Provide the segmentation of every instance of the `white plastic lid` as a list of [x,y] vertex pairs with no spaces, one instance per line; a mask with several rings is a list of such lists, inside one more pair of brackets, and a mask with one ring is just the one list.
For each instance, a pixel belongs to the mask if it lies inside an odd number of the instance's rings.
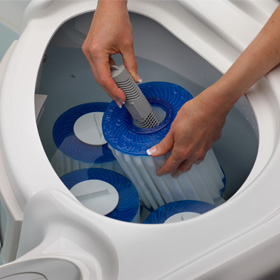
[[43,276],[43,275],[36,273],[18,273],[20,274],[15,274],[10,276],[6,276],[6,277],[0,279],[7,280],[46,280],[48,279]]
[[119,200],[119,196],[117,190],[110,184],[106,182],[99,180],[94,179],[90,180],[83,181],[73,186],[70,191],[84,206],[93,211],[100,214],[105,215],[113,211],[117,205]]
[[92,112],[84,115],[77,119],[75,123],[73,128],[75,136],[84,143],[92,145],[103,145],[107,143],[103,135],[102,128],[102,124],[103,112]]
[[182,213],[178,213],[168,218],[164,223],[171,223],[178,222],[190,219],[198,216],[201,215],[201,214],[193,212],[180,212]]
[[[7,280],[59,280],[63,279],[72,280],[78,280],[82,279],[81,271],[79,267],[66,259],[60,259],[47,257],[43,259],[41,251],[36,251],[38,252],[29,254],[30,259],[26,260],[22,260],[17,262],[11,262],[6,266],[2,266],[0,270],[0,279]],[[94,269],[94,264],[92,264],[92,265]]]

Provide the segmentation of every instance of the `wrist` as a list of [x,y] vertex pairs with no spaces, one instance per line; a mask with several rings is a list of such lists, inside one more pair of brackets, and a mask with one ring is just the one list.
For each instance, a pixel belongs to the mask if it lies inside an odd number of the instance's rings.
[[115,7],[120,7],[127,8],[127,0],[98,0],[98,6],[102,6]]
[[206,89],[202,92],[196,97],[201,104],[202,108],[208,112],[208,113],[214,117],[221,118],[225,117],[243,93],[239,94],[235,89],[235,88],[225,81],[219,80],[211,86]]

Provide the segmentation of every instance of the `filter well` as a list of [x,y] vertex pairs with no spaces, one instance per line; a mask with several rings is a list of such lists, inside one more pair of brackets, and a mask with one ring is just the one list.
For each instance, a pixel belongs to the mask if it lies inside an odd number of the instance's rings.
[[[39,134],[47,156],[51,160],[58,150],[52,138],[52,129],[55,122],[62,113],[78,105],[93,102],[111,102],[110,98],[95,81],[87,61],[81,51],[82,40],[77,41],[75,37],[63,31],[69,27],[75,33],[76,26],[82,34],[86,34],[92,18],[92,12],[72,18],[59,28],[47,47],[42,65],[42,75],[38,82],[37,94],[48,95],[46,106],[38,125]],[[145,82],[154,81],[164,81],[174,83],[190,91],[195,96],[220,78],[221,73],[191,49],[154,21],[146,17],[132,13],[130,15],[134,32],[134,44],[139,73]],[[214,144],[213,149],[219,162],[222,166],[227,179],[227,187],[224,194],[225,199],[231,198],[242,185],[250,173],[255,161],[258,149],[258,130],[253,111],[246,97],[242,97],[229,114],[220,140]],[[58,173],[59,177],[67,171],[73,170],[73,166],[65,168],[69,161],[62,161],[57,163],[64,169],[62,173]],[[130,133],[141,132],[132,122],[129,129]],[[115,55],[114,59],[117,64],[122,64],[121,58]],[[76,168],[88,168],[88,165],[79,164]],[[153,141],[148,147],[143,148],[143,156],[146,152],[146,148],[151,148]],[[89,167],[100,167],[96,162]],[[139,169],[144,167],[139,162]],[[164,126],[160,131],[165,130]],[[142,145],[139,136],[140,146]]]

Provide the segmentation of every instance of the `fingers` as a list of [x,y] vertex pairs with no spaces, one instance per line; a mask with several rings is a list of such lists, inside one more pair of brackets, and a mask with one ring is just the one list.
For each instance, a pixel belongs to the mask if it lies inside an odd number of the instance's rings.
[[153,157],[156,157],[161,156],[166,154],[173,148],[171,154],[166,161],[162,167],[157,170],[157,175],[160,176],[166,174],[175,172],[179,167],[182,163],[184,161],[186,161],[184,155],[177,152],[179,149],[174,148],[175,143],[173,135],[171,130],[166,136],[160,143],[147,150],[147,154]]
[[204,158],[199,160],[195,160],[190,157],[183,161],[181,163],[177,169],[172,173],[172,177],[175,178],[177,178],[182,174],[190,170],[194,164],[198,165],[199,164],[203,161]]
[[176,170],[172,173],[172,177],[177,178],[182,174],[186,172],[191,169],[192,166],[194,162],[193,161],[190,157],[189,159],[184,160],[180,165],[177,170]]
[[136,83],[141,82],[142,82],[142,80],[138,74],[137,71],[137,63],[134,52],[133,44],[129,44],[126,48],[122,53],[123,59],[124,64],[126,68]]
[[111,73],[110,66],[115,64],[115,63],[111,56],[103,52],[98,50],[98,48],[93,44],[90,46],[85,42],[82,48],[83,52],[86,57],[88,61],[96,81],[105,91],[121,108],[125,100],[125,95],[122,90],[118,88],[118,87],[112,78]]
[[147,154],[153,157],[155,157],[163,155],[169,152],[172,148],[174,144],[174,140],[173,136],[171,132],[169,132],[162,141],[158,144],[154,146],[147,150]]
[[178,178],[181,174],[186,172],[190,170],[193,164],[198,164],[203,160],[208,149],[201,149],[199,150],[195,147],[191,150],[188,151],[187,147],[182,148],[177,146],[174,140],[173,136],[170,131],[166,136],[158,145],[154,146],[148,150],[147,149],[147,154],[153,157],[161,156],[167,154],[172,148],[172,151],[170,155],[162,166],[156,172],[159,177],[166,174],[172,174],[172,177]]
[[[84,53],[88,60],[92,71],[96,81],[105,91],[118,105],[120,107],[125,103],[126,97],[123,91],[118,87],[113,79],[112,80],[110,66],[116,64],[114,60],[112,59],[111,55],[105,54],[97,50],[93,49],[89,51],[84,47],[83,49]],[[130,74],[137,83],[142,81],[140,77],[137,73],[137,62],[135,57],[133,47],[123,52],[123,56],[124,64]]]
[[188,171],[192,168],[193,164],[199,164],[203,161],[206,152],[202,155],[199,156],[194,154],[193,156],[190,152],[190,156],[187,157],[183,155],[176,155],[176,154],[172,152],[162,167],[157,170],[157,175],[160,176],[167,174],[172,174],[172,177],[176,178],[180,176],[182,174]]
[[99,1],[98,6],[93,18],[91,26],[84,43],[82,47],[82,50],[88,61],[94,76],[98,84],[100,84],[108,95],[121,107],[126,99],[125,95],[122,90],[118,88],[111,76],[110,65],[115,64],[110,55],[121,54],[125,65],[135,81],[138,81],[137,76],[137,65],[133,47],[132,27],[130,21],[126,1]]
[[173,150],[171,154],[161,168],[159,168],[156,172],[157,175],[160,176],[167,174],[173,174],[179,167],[184,160],[183,159],[183,158],[176,156]]
[[105,63],[101,63],[95,62],[93,66],[92,71],[98,84],[103,87],[103,88],[108,95],[120,105],[124,104],[124,102],[126,99],[126,97],[122,90],[118,87],[113,79],[112,80],[110,66],[113,60],[108,58],[108,61]]

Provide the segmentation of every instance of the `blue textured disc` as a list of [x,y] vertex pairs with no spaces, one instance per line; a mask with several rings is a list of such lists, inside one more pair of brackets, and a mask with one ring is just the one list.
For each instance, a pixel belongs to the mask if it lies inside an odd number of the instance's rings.
[[153,128],[140,128],[133,125],[132,117],[124,106],[120,109],[115,102],[111,102],[104,114],[102,124],[104,136],[107,142],[115,149],[123,153],[134,155],[146,155],[146,150],[160,142],[166,135],[170,129],[171,124],[180,108],[184,105],[183,104],[193,98],[189,92],[180,86],[171,83],[163,82],[151,82],[140,84],[139,86],[143,93],[151,104],[153,106],[158,106],[166,112],[165,118],[161,124]]
[[167,219],[176,214],[184,212],[191,212],[195,213],[202,214],[215,208],[215,205],[214,205],[204,202],[192,200],[184,200],[180,201],[177,201],[169,203],[160,207],[150,214],[144,223],[147,224],[157,224],[164,223]]
[[107,143],[103,145],[92,145],[85,143],[81,141],[75,136],[73,128],[76,121],[82,116],[88,113],[97,112],[104,112],[106,109],[109,103],[101,102],[93,102],[79,105],[72,108],[63,113],[56,121],[53,128],[53,138],[56,145],[63,153],[73,159],[84,162],[89,163],[102,163],[116,160],[109,148]]
[[137,214],[139,206],[139,197],[137,191],[132,182],[122,175],[116,172],[110,170],[98,168],[90,168],[88,169],[84,169],[78,170],[68,173],[64,175],[60,178],[65,185],[69,190],[74,186],[79,183],[88,180],[96,179],[97,180],[101,180],[110,184],[117,190],[119,196],[119,200],[118,204],[114,210],[110,213],[105,216],[123,221],[131,222]]

